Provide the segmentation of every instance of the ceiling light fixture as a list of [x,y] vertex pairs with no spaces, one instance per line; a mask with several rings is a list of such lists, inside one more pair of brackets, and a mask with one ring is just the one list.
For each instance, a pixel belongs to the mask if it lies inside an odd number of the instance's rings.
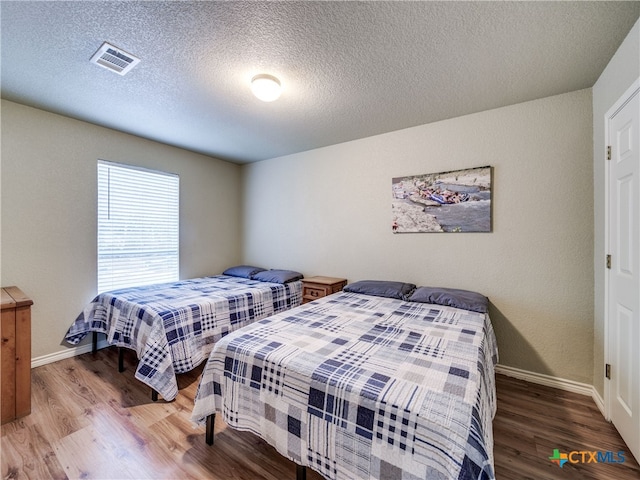
[[274,76],[266,74],[258,74],[251,79],[251,89],[254,95],[259,99],[265,102],[271,102],[279,98],[282,89],[279,79]]

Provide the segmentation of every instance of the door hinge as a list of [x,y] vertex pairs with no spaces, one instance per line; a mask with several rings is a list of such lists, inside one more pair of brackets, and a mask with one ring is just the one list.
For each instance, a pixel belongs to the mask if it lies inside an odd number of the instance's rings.
[[611,146],[607,146],[607,160],[611,160]]
[[611,269],[611,256],[612,255],[608,254],[606,256],[606,267],[607,269]]
[[607,379],[611,379],[611,366],[610,364],[606,364],[605,367],[605,376]]

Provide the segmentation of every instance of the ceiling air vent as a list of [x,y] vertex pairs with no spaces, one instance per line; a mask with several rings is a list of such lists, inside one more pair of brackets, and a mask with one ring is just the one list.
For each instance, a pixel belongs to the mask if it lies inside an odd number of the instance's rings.
[[121,75],[125,75],[139,63],[140,59],[106,42],[105,42],[92,57],[90,62],[115,72]]

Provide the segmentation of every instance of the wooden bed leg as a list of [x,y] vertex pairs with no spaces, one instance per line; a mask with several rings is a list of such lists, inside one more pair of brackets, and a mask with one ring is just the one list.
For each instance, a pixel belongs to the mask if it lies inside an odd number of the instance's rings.
[[214,441],[214,431],[215,417],[215,413],[211,414],[206,417],[206,429],[205,440],[208,445],[213,445]]
[[306,480],[306,468],[305,466],[297,465],[296,463],[296,480]]
[[158,398],[158,392],[154,389],[152,389],[152,393],[151,397],[153,402],[157,402]]
[[124,368],[124,350],[122,347],[118,347],[118,370],[121,374],[125,369]]
[[97,332],[93,331],[95,332],[92,332],[92,354],[96,354],[97,350],[97,342],[98,344]]

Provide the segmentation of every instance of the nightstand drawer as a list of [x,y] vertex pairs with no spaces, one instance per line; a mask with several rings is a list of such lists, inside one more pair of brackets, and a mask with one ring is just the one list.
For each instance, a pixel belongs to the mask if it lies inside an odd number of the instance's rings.
[[321,298],[332,293],[333,293],[329,287],[311,286],[303,286],[303,298],[306,299],[314,300],[318,298]]

